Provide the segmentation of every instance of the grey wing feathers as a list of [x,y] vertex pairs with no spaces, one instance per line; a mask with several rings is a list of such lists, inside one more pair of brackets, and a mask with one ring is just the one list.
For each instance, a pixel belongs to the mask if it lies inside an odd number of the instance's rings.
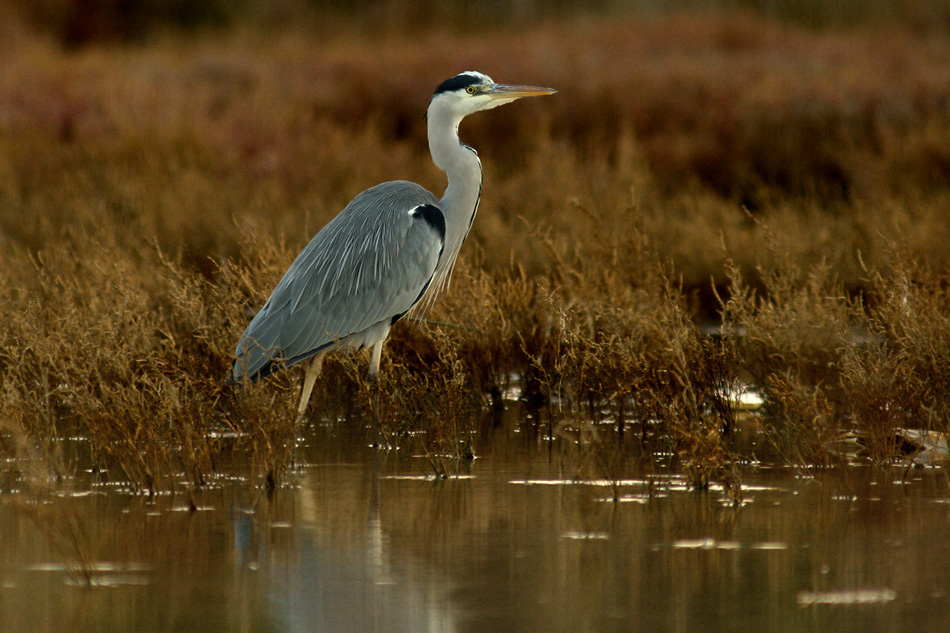
[[382,184],[362,192],[312,239],[297,257],[238,343],[232,380],[269,374],[272,359],[279,357],[291,364],[344,341],[348,337],[406,312],[418,301],[430,282],[437,266],[444,242],[444,221],[441,235],[414,210],[424,206],[442,218],[433,195],[413,182],[397,181]]

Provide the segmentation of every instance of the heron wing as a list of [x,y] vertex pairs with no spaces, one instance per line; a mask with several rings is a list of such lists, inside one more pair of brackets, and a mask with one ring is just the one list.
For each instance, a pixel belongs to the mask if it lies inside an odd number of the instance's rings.
[[376,186],[361,193],[311,240],[297,257],[238,343],[233,378],[238,380],[245,376],[258,377],[275,358],[283,358],[288,365],[298,362],[321,350],[345,343],[346,339],[384,321],[399,317],[416,303],[429,285],[439,260],[444,242],[444,219],[442,234],[417,210],[424,207],[436,208],[437,201],[432,194],[414,183],[398,181]]

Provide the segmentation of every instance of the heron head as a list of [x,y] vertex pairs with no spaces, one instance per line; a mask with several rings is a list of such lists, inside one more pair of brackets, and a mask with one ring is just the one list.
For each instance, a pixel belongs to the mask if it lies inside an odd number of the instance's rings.
[[460,118],[477,111],[490,109],[521,98],[554,94],[556,90],[549,88],[531,86],[498,84],[485,74],[475,71],[466,71],[444,81],[437,87],[430,103],[430,109],[435,105],[448,108]]

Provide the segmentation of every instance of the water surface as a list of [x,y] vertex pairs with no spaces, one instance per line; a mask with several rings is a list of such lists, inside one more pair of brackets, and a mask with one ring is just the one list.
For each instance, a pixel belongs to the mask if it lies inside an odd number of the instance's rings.
[[751,465],[742,470],[740,502],[717,487],[698,493],[672,475],[604,477],[592,460],[510,429],[495,433],[477,447],[478,459],[451,464],[452,477],[436,479],[430,461],[407,450],[373,450],[362,435],[323,430],[308,436],[300,454],[302,466],[294,482],[268,497],[244,475],[220,475],[192,497],[183,492],[149,498],[126,491],[121,485],[79,484],[35,510],[7,498],[0,508],[0,631],[239,631],[243,632],[664,631],[939,631],[950,623],[950,493],[943,469],[857,466],[819,474]]

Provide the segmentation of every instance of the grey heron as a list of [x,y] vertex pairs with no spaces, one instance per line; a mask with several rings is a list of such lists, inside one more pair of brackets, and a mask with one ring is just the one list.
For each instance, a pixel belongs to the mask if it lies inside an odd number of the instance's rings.
[[255,381],[283,367],[309,360],[297,412],[302,419],[325,355],[331,350],[372,348],[370,376],[373,380],[378,372],[383,344],[394,324],[408,313],[425,311],[449,282],[456,258],[474,220],[481,194],[482,170],[476,151],[459,140],[458,127],[463,117],[526,97],[554,94],[550,88],[498,84],[481,72],[467,71],[443,81],[436,89],[427,108],[428,143],[433,162],[447,174],[448,183],[441,200],[415,182],[391,181],[363,191],[313,237],[292,264],[238,341],[230,382]]

